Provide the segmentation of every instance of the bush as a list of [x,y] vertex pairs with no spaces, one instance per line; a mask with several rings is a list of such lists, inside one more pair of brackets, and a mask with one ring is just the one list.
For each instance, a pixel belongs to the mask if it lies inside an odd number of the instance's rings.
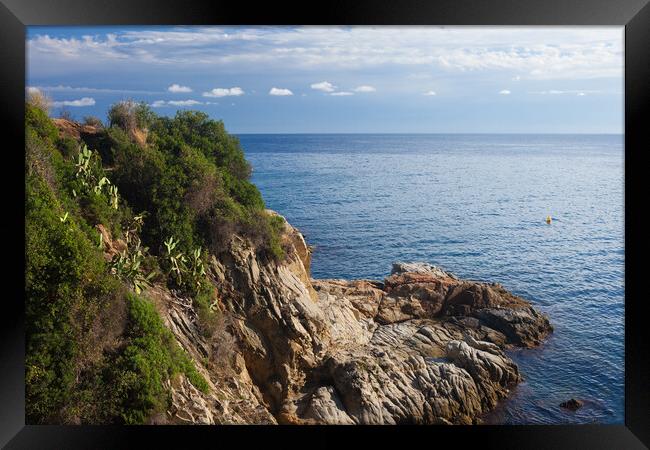
[[108,113],[108,119],[109,127],[117,126],[129,133],[137,129],[145,130],[149,128],[155,119],[155,115],[146,103],[142,102],[138,103],[132,100],[125,100],[112,105]]
[[56,127],[49,118],[46,110],[41,109],[40,107],[31,103],[27,103],[25,110],[26,115],[25,120],[26,132],[32,131],[38,135],[38,137],[44,140],[46,144],[52,145],[57,139],[59,134]]
[[[109,133],[113,135],[115,168],[113,178],[128,202],[134,209],[151,213],[148,224],[142,235],[144,243],[159,255],[163,250],[162,241],[173,235],[179,242],[179,250],[188,255],[198,247],[208,247],[212,250],[222,249],[233,233],[244,233],[260,246],[260,250],[274,257],[282,257],[276,228],[272,227],[263,212],[265,206],[259,191],[248,179],[250,168],[236,138],[226,133],[222,122],[212,120],[202,112],[181,111],[173,119],[152,116],[150,146],[143,148],[132,144],[121,129],[110,129]],[[111,109],[125,108],[118,104]]]
[[[64,158],[52,145],[56,136],[49,120],[40,111],[27,105],[26,122],[26,198],[25,211],[26,261],[25,284],[26,344],[26,416],[28,423],[104,423],[143,420],[148,409],[141,404],[131,404],[122,394],[138,391],[144,379],[150,382],[168,377],[170,372],[183,372],[200,389],[207,389],[207,384],[196,371],[191,361],[176,344],[158,319],[150,317],[153,310],[138,315],[138,304],[131,302],[129,312],[131,318],[127,324],[125,290],[117,279],[111,276],[96,241],[97,233],[86,220],[110,223],[115,219],[101,216],[116,211],[108,206],[104,198],[92,191],[73,199],[68,193],[77,181],[73,162]],[[171,368],[154,364],[138,366],[138,361],[156,361],[161,351],[163,359],[171,361]],[[151,388],[146,393],[163,398],[158,390]],[[127,338],[126,346],[119,348],[120,337]],[[120,362],[129,363],[130,369],[120,366]],[[129,212],[123,204],[119,213]],[[161,350],[155,343],[164,343]]]
[[[198,112],[180,112],[172,119],[155,116],[146,105],[124,102],[114,105],[109,112],[109,127],[80,137],[95,143],[88,146],[98,152],[80,154],[80,144],[70,138],[61,137],[41,104],[26,103],[25,225],[26,239],[26,416],[29,423],[144,423],[169,404],[164,381],[181,372],[199,389],[207,392],[208,384],[198,373],[191,359],[178,345],[149,301],[127,291],[140,272],[155,274],[151,280],[168,281],[169,266],[164,256],[164,241],[174,235],[179,251],[187,256],[181,288],[192,294],[201,334],[212,337],[221,317],[210,307],[217,297],[205,274],[205,253],[193,253],[203,247],[218,253],[235,233],[250,239],[262,254],[278,259],[283,257],[281,238],[284,221],[266,213],[260,192],[249,182],[250,168],[236,138],[227,134],[222,123]],[[152,250],[115,268],[124,280],[113,277],[100,249],[96,224],[100,223],[111,230],[113,237],[128,237],[130,251],[141,242]],[[151,129],[147,146],[133,143],[130,127]],[[135,229],[133,211],[148,213]],[[108,192],[107,186],[117,186],[119,197]],[[115,165],[105,171],[104,164]]]
[[64,212],[47,183],[36,174],[27,177],[26,222],[26,305],[26,415],[29,423],[49,422],[58,415],[63,406],[74,402],[78,371],[86,355],[83,348],[98,314],[118,289],[118,285],[108,274],[101,254],[88,239],[72,216],[61,221]]
[[118,209],[112,208],[107,197],[106,193],[96,193],[90,190],[90,192],[78,194],[78,201],[81,208],[81,214],[85,221],[93,226],[99,224],[104,224],[111,231],[111,235],[115,238],[120,238],[122,234],[121,224],[131,213],[130,209],[124,205]]
[[70,137],[67,136],[63,137],[59,137],[56,141],[55,145],[64,158],[70,159],[78,153],[79,145],[78,141]]
[[47,114],[53,103],[51,98],[39,90],[37,89],[30,89],[28,92],[28,96],[27,103],[29,107],[35,108],[40,110],[47,115]]
[[84,125],[92,126],[98,128],[103,128],[103,123],[98,117],[94,116],[84,116],[83,121]]
[[228,134],[225,130],[223,122],[211,120],[206,113],[194,111],[179,111],[173,119],[165,118],[158,118],[151,127],[155,137],[154,141],[159,149],[166,153],[175,153],[183,146],[189,146],[201,152],[208,159],[236,179],[249,179],[251,172],[250,164],[246,160],[237,138]]
[[125,400],[121,415],[126,424],[143,424],[154,414],[165,411],[169,403],[163,382],[178,373],[184,373],[193,385],[203,392],[208,392],[208,383],[197,371],[188,355],[176,342],[170,331],[166,329],[152,303],[145,299],[129,293],[127,297],[129,312],[129,344],[117,362],[117,377],[122,395]]

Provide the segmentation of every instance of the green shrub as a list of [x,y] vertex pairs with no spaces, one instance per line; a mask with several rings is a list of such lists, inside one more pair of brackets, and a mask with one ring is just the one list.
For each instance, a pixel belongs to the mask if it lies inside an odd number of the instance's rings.
[[94,225],[99,224],[103,224],[109,228],[113,237],[118,239],[121,235],[121,224],[123,220],[131,214],[130,210],[125,205],[122,210],[112,208],[108,202],[105,195],[89,192],[78,196],[78,202],[81,208],[81,215],[88,223]]
[[144,271],[149,274],[152,274],[151,278],[151,282],[154,283],[158,282],[161,283],[165,281],[166,277],[161,268],[157,257],[152,255],[147,255],[144,259],[142,266]]
[[148,129],[156,116],[146,103],[142,102],[138,103],[132,100],[125,100],[112,105],[108,113],[108,119],[109,127],[117,126],[130,133],[136,129]]
[[78,153],[79,143],[75,139],[65,136],[67,137],[61,137],[57,139],[55,146],[60,152],[64,158],[70,158]]
[[261,210],[265,208],[265,205],[260,192],[253,184],[245,180],[233,179],[231,178],[229,183],[231,195],[243,206],[252,210]]
[[117,379],[121,380],[120,387],[125,400],[121,415],[125,423],[130,424],[146,423],[147,419],[156,413],[165,411],[169,404],[168,395],[163,383],[178,373],[184,373],[195,387],[204,392],[208,391],[208,385],[204,378],[198,373],[192,361],[182,348],[177,344],[170,331],[166,329],[152,303],[145,299],[129,293],[127,297],[129,309],[129,343],[117,362]]
[[270,230],[267,238],[268,242],[266,246],[273,257],[278,260],[284,258],[287,250],[282,245],[280,236],[283,234],[285,227],[285,220],[279,216],[267,216],[268,218]]
[[99,128],[103,128],[103,123],[98,117],[94,116],[84,116],[83,121],[84,125],[92,126],[95,127]]
[[52,122],[47,115],[47,111],[40,108],[40,107],[27,103],[25,106],[25,112],[26,116],[25,121],[26,130],[30,129],[36,132],[40,138],[44,140],[48,144],[53,144],[58,137],[58,131],[56,127]]
[[174,118],[154,117],[151,127],[150,146],[142,148],[134,144],[120,131],[108,130],[113,133],[115,168],[112,177],[126,200],[134,209],[150,211],[148,225],[142,234],[143,241],[156,255],[164,252],[162,241],[173,235],[179,242],[178,250],[189,256],[197,247],[207,247],[213,250],[222,249],[233,233],[247,234],[265,252],[274,257],[281,257],[282,253],[277,244],[276,229],[270,226],[263,211],[265,206],[259,191],[248,179],[250,168],[236,139],[226,133],[222,122],[211,120],[205,113],[181,111]]
[[139,243],[133,247],[125,250],[114,256],[110,265],[111,269],[111,273],[123,281],[129,284],[134,290],[138,294],[151,286],[151,281],[155,274],[153,272],[145,273],[142,268],[145,257],[146,248],[141,248]]
[[[159,188],[162,183],[162,178],[166,171],[166,165],[163,155],[152,148],[141,148],[127,140],[126,142],[120,141],[121,130],[111,129],[107,132],[115,135],[112,145],[115,168],[111,174],[111,179],[118,187],[123,196],[131,207],[137,211],[150,211],[147,229],[151,230],[158,237],[157,228],[158,217],[154,208],[158,206]],[[147,242],[152,247],[151,242]]]
[[[206,248],[217,254],[235,233],[251,239],[261,253],[277,260],[284,256],[281,238],[284,221],[265,212],[261,194],[249,180],[250,168],[236,138],[227,134],[222,123],[199,112],[180,112],[173,118],[157,117],[145,104],[115,104],[109,112],[110,127],[81,135],[81,143],[60,136],[45,110],[34,104],[26,104],[25,224],[26,240],[26,415],[29,423],[142,423],[167,407],[169,399],[163,381],[183,372],[195,387],[205,392],[209,386],[165,327],[151,302],[129,292],[143,274],[154,273],[149,281],[165,282],[171,266],[165,257],[165,240],[172,235],[177,242],[175,250],[186,256],[177,285],[192,295],[201,333],[209,338],[217,327],[218,313],[211,308],[217,296],[206,275]],[[115,237],[127,240],[128,254],[113,265],[117,277],[113,277],[101,251],[96,224],[104,224]],[[130,127],[151,129],[145,146],[134,144]],[[136,254],[140,245],[150,247],[151,253]],[[82,142],[95,151],[80,152]],[[132,211],[147,211],[147,216],[134,216]]]
[[219,316],[217,311],[211,308],[212,304],[216,301],[216,294],[213,286],[205,284],[193,298],[193,305],[197,314],[199,329],[202,335],[207,338],[211,337],[214,333],[218,325]]
[[59,220],[65,213],[45,180],[34,174],[26,179],[26,277],[25,281],[26,347],[26,415],[29,423],[45,423],[58,415],[63,406],[70,403],[75,394],[76,373],[84,357],[83,344],[88,341],[88,334],[99,311],[118,289],[117,283],[109,278],[102,256],[80,228],[75,217]]
[[96,131],[87,133],[82,131],[80,136],[81,142],[85,144],[90,148],[96,151],[99,155],[104,166],[114,166],[114,154],[113,156],[114,138],[116,137],[120,139],[125,138],[128,142],[128,137],[120,128],[116,127],[105,129],[103,127],[99,127]]

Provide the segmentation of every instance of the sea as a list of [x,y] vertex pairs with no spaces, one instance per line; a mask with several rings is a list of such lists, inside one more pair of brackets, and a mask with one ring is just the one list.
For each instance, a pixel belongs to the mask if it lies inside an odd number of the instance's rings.
[[[619,424],[624,423],[624,140],[622,135],[370,134],[249,134],[238,136],[253,169],[252,180],[261,191],[267,206],[278,212],[303,232],[308,243],[314,246],[312,273],[313,278],[384,279],[395,261],[422,261],[437,265],[463,278],[500,283],[547,314],[556,330],[540,348],[508,351],[525,378],[498,407],[483,418],[486,424],[571,424],[582,423]],[[585,405],[573,413],[558,404],[571,398],[583,400]]]

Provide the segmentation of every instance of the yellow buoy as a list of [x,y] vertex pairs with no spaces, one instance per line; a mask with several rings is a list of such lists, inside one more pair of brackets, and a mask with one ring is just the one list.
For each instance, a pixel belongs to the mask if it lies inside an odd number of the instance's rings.
[[547,224],[551,224],[552,220],[552,218],[549,214],[546,218],[546,222]]

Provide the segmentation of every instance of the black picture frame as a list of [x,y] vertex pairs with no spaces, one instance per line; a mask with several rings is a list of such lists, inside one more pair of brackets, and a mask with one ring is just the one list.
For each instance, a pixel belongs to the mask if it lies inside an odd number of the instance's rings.
[[[315,8],[306,2],[302,4],[253,3],[216,1],[144,0],[97,1],[83,0],[0,0],[1,110],[3,161],[2,191],[5,197],[5,219],[0,222],[4,246],[11,243],[15,252],[6,257],[12,261],[4,270],[1,323],[0,444],[10,448],[120,448],[134,446],[142,437],[148,441],[148,447],[173,445],[179,447],[226,445],[225,438],[249,444],[253,436],[260,441],[256,445],[337,446],[362,433],[365,445],[409,445],[413,439],[423,439],[431,445],[438,445],[443,440],[459,445],[469,444],[502,448],[584,448],[629,449],[650,447],[650,412],[648,348],[649,335],[643,307],[648,300],[643,289],[645,242],[642,204],[635,208],[635,194],[642,192],[643,154],[650,148],[644,122],[650,103],[650,5],[647,0],[491,0],[403,0],[399,2],[363,0],[322,2]],[[24,360],[24,246],[17,237],[24,236],[24,202],[18,192],[23,192],[24,136],[25,27],[31,25],[197,25],[216,24],[389,25],[625,25],[625,406],[625,425],[485,426],[461,427],[215,427],[126,427],[40,426],[25,425]]]

